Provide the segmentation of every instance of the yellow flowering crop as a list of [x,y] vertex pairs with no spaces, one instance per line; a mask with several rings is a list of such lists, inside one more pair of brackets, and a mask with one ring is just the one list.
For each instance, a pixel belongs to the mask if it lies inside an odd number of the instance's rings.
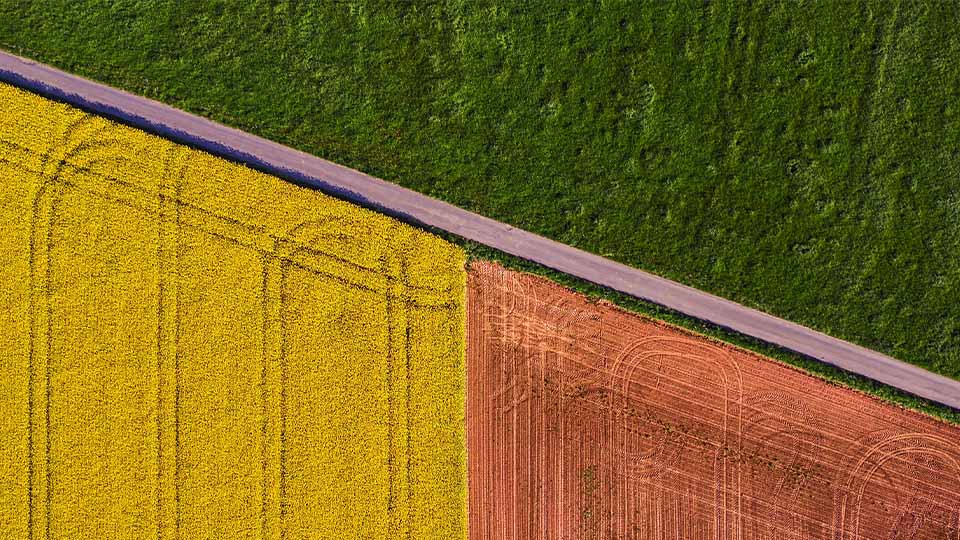
[[5,85],[0,85],[0,416],[0,538],[40,540],[67,538],[154,539],[465,538],[466,484],[464,434],[464,254],[454,246],[395,220],[212,156]]

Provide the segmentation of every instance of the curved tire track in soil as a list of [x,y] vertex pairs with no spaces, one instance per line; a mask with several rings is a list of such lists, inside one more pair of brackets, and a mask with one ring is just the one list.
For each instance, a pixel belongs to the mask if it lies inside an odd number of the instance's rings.
[[469,272],[467,398],[470,540],[573,539],[640,539],[731,540],[762,538],[825,540],[867,539],[960,540],[960,428],[817,379],[790,366],[655,320],[626,312],[606,302],[594,302],[544,279],[506,270],[492,263],[475,263]]

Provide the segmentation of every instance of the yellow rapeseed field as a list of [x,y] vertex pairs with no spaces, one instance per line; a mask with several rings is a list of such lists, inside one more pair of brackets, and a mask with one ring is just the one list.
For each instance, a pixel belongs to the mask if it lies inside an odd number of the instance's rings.
[[464,420],[464,254],[453,245],[384,216],[6,85],[0,85],[0,470],[0,539],[61,539],[453,539],[466,537],[466,484]]

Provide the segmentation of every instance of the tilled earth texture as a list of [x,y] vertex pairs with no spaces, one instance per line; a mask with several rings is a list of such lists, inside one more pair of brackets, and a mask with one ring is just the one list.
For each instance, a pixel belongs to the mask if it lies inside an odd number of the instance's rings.
[[960,538],[960,429],[829,384],[755,354],[584,298],[542,279],[483,263],[473,265],[469,274],[467,401],[471,540],[572,539],[638,539],[954,540]]
[[466,467],[464,421],[464,255],[455,246],[380,215],[8,86],[0,86],[0,481],[0,539],[138,539],[463,538],[466,534]]

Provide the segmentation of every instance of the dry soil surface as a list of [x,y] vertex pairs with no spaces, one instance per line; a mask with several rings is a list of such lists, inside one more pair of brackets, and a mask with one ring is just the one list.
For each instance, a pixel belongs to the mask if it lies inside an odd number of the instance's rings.
[[764,357],[585,298],[545,280],[481,262],[470,270],[468,329],[468,409],[469,530],[471,540],[506,539],[780,539],[828,540],[960,539],[960,429],[825,382]]

